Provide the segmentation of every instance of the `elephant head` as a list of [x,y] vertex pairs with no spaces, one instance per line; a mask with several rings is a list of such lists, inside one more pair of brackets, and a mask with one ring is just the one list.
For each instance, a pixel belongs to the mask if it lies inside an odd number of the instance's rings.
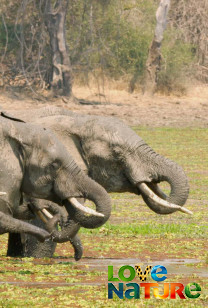
[[[155,212],[159,214],[170,214],[176,211],[181,211],[185,213],[192,214],[189,210],[183,207],[188,197],[189,191],[188,179],[183,170],[178,164],[158,154],[149,146],[131,129],[118,119],[93,116],[86,121],[87,116],[85,116],[85,131],[80,132],[83,152],[89,167],[89,174],[108,191],[115,191],[120,192],[129,191],[137,194],[141,194],[146,204]],[[163,181],[168,182],[171,189],[169,197],[163,193],[158,184]],[[76,132],[82,130],[76,126],[78,121],[73,127]],[[102,178],[101,174],[105,175]]]
[[[106,191],[101,186],[84,174],[74,161],[64,146],[55,136],[51,131],[36,125],[28,124],[1,118],[4,138],[9,144],[18,160],[21,167],[21,175],[16,173],[16,177],[19,176],[21,184],[20,191],[30,196],[36,198],[46,199],[65,206],[72,219],[87,228],[94,228],[99,226],[106,222],[110,215],[111,209],[111,204],[110,199]],[[80,204],[77,200],[79,197],[91,200],[96,204],[96,211],[95,211]],[[5,162],[7,153],[5,149]],[[8,162],[10,163],[12,169],[12,162]],[[11,158],[7,157],[8,161]]]

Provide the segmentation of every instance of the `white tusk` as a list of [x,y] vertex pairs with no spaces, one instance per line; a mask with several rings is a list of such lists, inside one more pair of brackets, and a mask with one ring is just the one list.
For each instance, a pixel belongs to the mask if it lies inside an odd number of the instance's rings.
[[0,195],[6,195],[8,193],[4,192],[0,192]]
[[53,218],[53,216],[48,210],[44,209],[43,208],[42,213],[46,215],[45,216],[49,218],[49,219]]
[[141,183],[137,185],[142,192],[152,200],[156,203],[163,207],[171,209],[173,209],[192,215],[193,213],[191,211],[185,208],[178,205],[174,204],[162,199],[155,194],[145,183]]
[[167,200],[167,196],[157,184],[153,183],[152,183],[150,187],[148,186],[151,190],[152,188],[152,191],[156,193],[156,195],[160,197],[162,199]]
[[103,214],[96,211],[90,208],[83,205],[79,202],[78,201],[77,199],[73,197],[74,198],[70,198],[69,200],[74,206],[76,208],[87,214],[88,214],[100,217],[104,217],[104,215]]
[[39,210],[36,212],[40,219],[45,223],[49,222],[48,221],[44,214],[43,214],[41,210]]
[[39,217],[44,223],[48,223],[48,219],[54,218],[53,217],[53,216],[48,210],[44,209],[42,210],[40,210],[36,211],[36,212]]

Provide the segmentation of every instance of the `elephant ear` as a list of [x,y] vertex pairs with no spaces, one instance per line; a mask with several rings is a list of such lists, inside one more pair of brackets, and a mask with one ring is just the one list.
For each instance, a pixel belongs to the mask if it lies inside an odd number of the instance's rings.
[[[28,142],[28,140],[27,135],[25,138],[24,134],[18,134],[16,130],[11,130],[8,126],[7,135],[9,137],[8,141],[10,142],[12,139],[17,145],[18,143],[19,148],[19,152],[21,156],[26,156],[24,155],[27,150],[27,153],[30,146],[30,142]],[[0,116],[9,120],[12,121],[20,123],[26,123],[26,122],[18,118],[14,117],[6,112],[0,112]]]
[[9,119],[13,121],[19,122],[26,123],[26,122],[9,114],[6,112],[1,112],[1,116],[5,118]]

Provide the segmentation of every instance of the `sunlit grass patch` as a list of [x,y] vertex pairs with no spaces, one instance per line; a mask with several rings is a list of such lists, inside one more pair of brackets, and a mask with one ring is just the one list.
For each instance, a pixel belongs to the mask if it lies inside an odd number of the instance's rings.
[[82,229],[82,233],[90,234],[97,234],[105,232],[107,234],[122,236],[148,235],[152,236],[156,234],[160,234],[161,235],[170,233],[174,234],[178,237],[199,237],[203,238],[207,237],[207,226],[198,226],[195,224],[184,224],[174,223],[170,224],[162,223],[164,224],[159,223],[139,224],[136,222],[128,224],[124,223],[116,225],[107,223],[105,226],[92,231],[93,230],[87,229]]

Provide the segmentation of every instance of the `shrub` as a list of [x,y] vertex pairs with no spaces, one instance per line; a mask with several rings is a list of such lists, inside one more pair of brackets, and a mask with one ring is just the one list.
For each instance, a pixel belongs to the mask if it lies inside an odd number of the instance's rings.
[[175,29],[171,29],[166,32],[162,46],[162,58],[163,56],[161,70],[158,76],[158,90],[167,94],[171,93],[184,94],[186,90],[185,84],[188,77],[193,71],[193,65],[192,65],[195,61],[195,49],[192,44],[186,43],[181,40],[175,38]]

